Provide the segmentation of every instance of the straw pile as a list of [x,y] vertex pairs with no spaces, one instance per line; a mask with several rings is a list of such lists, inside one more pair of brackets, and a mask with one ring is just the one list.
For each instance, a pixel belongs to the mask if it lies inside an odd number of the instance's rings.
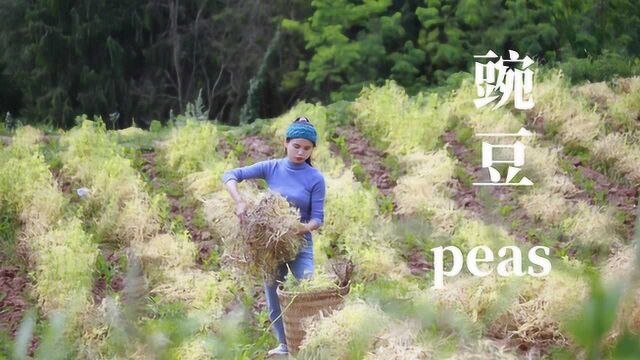
[[[273,278],[279,265],[283,263],[294,259],[303,244],[303,237],[296,234],[300,221],[299,213],[296,208],[291,207],[286,199],[276,192],[265,192],[257,195],[247,201],[247,210],[245,220],[227,236],[222,238],[225,246],[225,257],[233,262],[237,267],[251,275]],[[214,226],[221,214],[207,214],[208,219]],[[236,217],[229,208],[224,214],[225,218]],[[215,207],[210,203],[206,211],[215,211]]]
[[367,353],[364,360],[402,360],[406,359],[423,360],[434,358],[433,350],[425,348],[418,343],[417,339],[420,333],[421,329],[418,323],[408,320],[393,326],[387,331],[376,337],[373,346],[374,350]]
[[316,317],[305,318],[306,335],[300,349],[299,357],[305,359],[311,359],[326,360],[362,358],[376,339],[376,335],[384,332],[390,324],[390,318],[381,310],[377,307],[363,302],[355,302],[347,305],[342,309],[327,316],[320,314]]

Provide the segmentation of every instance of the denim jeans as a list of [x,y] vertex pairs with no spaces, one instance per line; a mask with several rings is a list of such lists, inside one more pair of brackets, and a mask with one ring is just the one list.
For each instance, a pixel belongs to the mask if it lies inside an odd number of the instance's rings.
[[306,245],[302,248],[294,260],[282,264],[278,267],[277,282],[271,282],[265,281],[264,284],[266,296],[266,300],[269,312],[269,316],[277,338],[280,343],[286,344],[286,339],[281,314],[281,310],[277,294],[278,281],[284,281],[289,267],[296,279],[309,278],[313,276],[314,267],[313,250],[313,244],[309,240]]

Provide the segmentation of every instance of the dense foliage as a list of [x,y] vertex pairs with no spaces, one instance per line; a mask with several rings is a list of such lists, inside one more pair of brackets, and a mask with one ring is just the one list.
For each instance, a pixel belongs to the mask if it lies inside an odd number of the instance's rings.
[[[368,1],[340,0],[251,2],[223,0],[205,0],[190,2],[175,0],[151,1],[145,0],[119,1],[92,0],[79,2],[63,0],[41,1],[2,0],[0,4],[0,76],[0,114],[10,113],[32,123],[44,122],[54,126],[72,127],[75,114],[99,115],[111,120],[110,127],[125,127],[134,121],[147,126],[152,119],[166,119],[173,113],[183,113],[187,103],[194,100],[201,91],[210,118],[233,124],[280,115],[298,99],[321,100],[353,99],[366,84],[382,85],[387,78],[395,80],[412,94],[426,87],[445,84],[450,74],[470,70],[474,54],[483,54],[490,49],[501,55],[511,48],[534,58],[540,63],[562,61],[573,79],[607,78],[616,73],[626,76],[638,71],[639,65],[631,60],[640,52],[640,34],[628,30],[640,28],[640,14],[631,0],[591,1],[482,1],[384,0]],[[277,31],[282,23],[285,31]]]

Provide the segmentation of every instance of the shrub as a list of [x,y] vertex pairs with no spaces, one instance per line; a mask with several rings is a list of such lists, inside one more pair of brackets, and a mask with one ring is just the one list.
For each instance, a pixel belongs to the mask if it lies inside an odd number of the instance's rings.
[[81,125],[71,130],[61,139],[64,149],[62,155],[64,164],[63,171],[71,176],[77,185],[89,188],[90,192],[85,203],[88,218],[95,223],[95,231],[99,238],[127,243],[133,240],[141,240],[159,230],[159,209],[151,205],[158,202],[144,191],[142,178],[125,157],[123,148],[110,139],[104,124],[100,120],[93,122],[83,117],[77,118]]
[[593,145],[594,160],[611,168],[616,173],[621,176],[628,176],[634,183],[640,183],[640,147],[633,143],[630,136],[617,133],[612,133],[603,138],[597,140]]
[[418,214],[423,215],[430,219],[435,228],[442,233],[450,234],[460,219],[462,213],[456,209],[455,203],[451,198],[450,190],[446,183],[453,177],[455,169],[455,161],[447,155],[443,149],[432,153],[419,152],[400,158],[401,166],[407,170],[407,174],[399,178],[393,192],[397,204],[396,213],[403,215],[413,215]]
[[409,98],[405,91],[393,81],[389,81],[382,87],[371,86],[362,90],[361,94],[352,105],[352,111],[355,115],[354,122],[369,138],[379,142],[385,142],[382,147],[390,153],[396,155],[402,155],[421,150],[428,151],[433,149],[445,128],[448,117],[446,107],[438,105],[438,95],[433,95],[426,97],[420,94],[413,98]]
[[218,160],[218,156],[216,150],[219,139],[218,136],[218,131],[215,125],[209,122],[196,121],[192,119],[188,119],[183,127],[179,128],[174,128],[164,150],[164,155],[169,168],[176,172],[179,176],[185,176],[195,172],[204,170],[211,164]]
[[625,325],[633,332],[640,332],[640,290],[634,282],[634,274],[637,273],[637,262],[636,264],[637,245],[632,244],[620,248],[612,255],[604,265],[601,272],[605,282],[610,284],[618,282],[623,285],[623,296],[617,312],[616,321],[612,330],[611,337],[616,338],[623,332]]
[[516,301],[502,314],[491,323],[490,334],[498,338],[507,338],[519,345],[547,347],[553,345],[559,345],[566,346],[569,342],[565,325],[579,314],[581,302],[585,299],[588,293],[588,287],[585,281],[577,274],[556,269],[546,277],[528,280],[526,286],[522,288]]
[[598,106],[600,110],[606,110],[617,100],[616,95],[611,88],[609,88],[605,82],[598,82],[594,83],[587,83],[573,88],[572,93],[583,97],[595,102]]
[[468,275],[460,275],[452,279],[441,289],[430,288],[426,292],[427,298],[441,310],[460,314],[470,327],[471,331],[477,335],[482,334],[496,317],[516,301],[521,284],[512,278],[499,276],[495,273],[485,277],[476,277]]
[[635,75],[640,73],[640,63],[637,59],[633,60],[628,59],[618,54],[610,52],[607,52],[602,55],[596,57],[578,58],[572,58],[559,64],[558,67],[574,84],[588,80],[594,82],[605,81],[616,76],[625,77]]
[[544,222],[552,224],[559,224],[565,218],[571,209],[571,203],[564,198],[562,194],[544,189],[534,189],[533,191],[518,198],[519,203],[532,218],[541,220]]
[[[70,305],[82,307],[89,303],[93,281],[93,271],[98,252],[96,245],[92,243],[91,237],[85,233],[80,222],[76,220],[61,223],[41,236],[33,240],[33,250],[36,261],[35,275],[36,281],[36,290],[41,308],[47,313],[56,309],[63,309]],[[79,303],[69,304],[75,300]]]
[[584,99],[576,98],[571,94],[568,83],[559,71],[551,74],[535,86],[532,94],[537,104],[533,109],[528,111],[528,115],[532,120],[543,119],[546,128],[550,126],[558,127],[560,136],[563,142],[588,147],[591,143],[603,130],[603,122],[600,115],[586,104]]
[[638,122],[640,118],[640,80],[636,80],[637,84],[631,86],[635,87],[629,93],[621,95],[618,97],[617,101],[613,102],[610,109],[611,117],[616,127],[622,130],[626,130],[631,131],[639,129]]
[[388,325],[389,321],[388,317],[378,308],[363,302],[345,305],[347,306],[327,317],[311,320],[308,325],[306,335],[301,345],[299,354],[301,358],[326,359],[350,359],[363,357],[373,342],[376,335],[380,334]]
[[336,178],[330,177],[326,177],[325,219],[322,229],[325,235],[338,239],[350,228],[361,228],[370,226],[378,214],[378,211],[375,196],[372,192],[364,188],[361,183],[356,182],[351,171],[345,171],[343,175]]
[[599,250],[607,250],[622,243],[621,239],[616,233],[616,225],[611,213],[602,208],[598,208],[591,206],[584,202],[579,202],[575,207],[575,213],[570,217],[565,219],[562,223],[565,232],[574,242],[587,249]]

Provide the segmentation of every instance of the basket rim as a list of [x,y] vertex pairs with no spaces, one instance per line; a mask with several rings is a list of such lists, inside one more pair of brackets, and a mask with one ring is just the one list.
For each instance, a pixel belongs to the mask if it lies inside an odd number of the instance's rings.
[[306,292],[292,291],[287,291],[282,289],[282,284],[279,284],[277,288],[277,294],[287,296],[306,295],[323,294],[338,293],[338,294],[342,293],[350,288],[351,282],[350,280],[345,286],[340,287],[336,287],[326,288],[318,290]]

